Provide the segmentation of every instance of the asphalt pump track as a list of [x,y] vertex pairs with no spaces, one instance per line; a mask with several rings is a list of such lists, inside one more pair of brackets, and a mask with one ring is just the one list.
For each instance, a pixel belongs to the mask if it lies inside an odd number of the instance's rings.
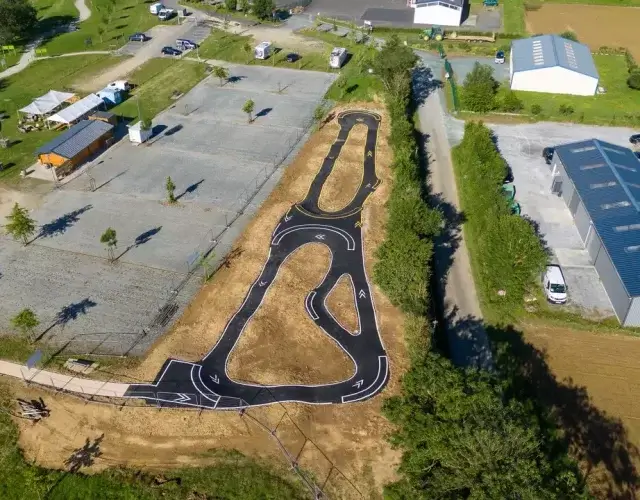
[[[254,281],[241,306],[227,324],[217,344],[197,363],[168,359],[152,384],[131,384],[124,397],[138,398],[163,407],[200,407],[204,409],[239,409],[282,402],[298,402],[314,404],[337,404],[361,401],[372,397],[383,389],[389,378],[388,359],[380,337],[370,288],[365,269],[362,233],[362,208],[367,198],[380,185],[375,169],[379,115],[362,111],[347,111],[338,116],[340,131],[304,199],[290,208],[273,231],[268,258],[258,278]],[[331,265],[321,284],[306,296],[305,305],[309,317],[351,357],[356,367],[355,375],[342,382],[319,385],[279,385],[267,386],[234,381],[228,376],[226,368],[228,359],[248,323],[261,305],[269,288],[275,281],[282,265],[291,254],[308,243],[323,243],[332,253]],[[352,129],[357,124],[364,124],[368,128],[364,153],[362,181],[356,194],[347,206],[337,212],[326,212],[319,207],[320,194]],[[356,336],[344,329],[325,306],[326,299],[342,275],[348,275],[352,281],[360,327]]]

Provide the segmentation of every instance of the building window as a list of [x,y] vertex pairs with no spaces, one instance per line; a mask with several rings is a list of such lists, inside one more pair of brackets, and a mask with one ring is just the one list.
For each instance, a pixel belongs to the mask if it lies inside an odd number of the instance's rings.
[[589,187],[591,189],[595,189],[607,187],[613,187],[617,185],[617,182],[613,181],[602,183],[590,184]]
[[632,253],[636,252],[640,250],[640,245],[635,245],[633,246],[628,246],[624,248],[624,251],[627,253]]
[[580,170],[590,170],[604,167],[607,165],[604,163],[600,163],[596,164],[584,165],[580,167]]
[[600,207],[604,210],[619,208],[623,208],[631,206],[631,203],[628,201],[622,201],[618,202],[609,204],[604,204]]
[[624,232],[631,231],[640,230],[640,224],[632,224],[628,225],[618,226],[614,227],[614,231],[619,232]]
[[596,150],[596,147],[594,146],[589,146],[585,147],[573,149],[570,150],[571,153],[577,153],[591,151]]

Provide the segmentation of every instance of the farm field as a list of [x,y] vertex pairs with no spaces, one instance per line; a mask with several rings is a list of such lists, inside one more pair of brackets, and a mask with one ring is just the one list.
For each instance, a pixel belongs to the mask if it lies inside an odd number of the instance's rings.
[[640,8],[622,7],[616,7],[608,5],[581,5],[545,4],[538,10],[526,12],[526,28],[529,33],[560,33],[566,31],[572,31],[576,33],[579,40],[594,50],[602,46],[617,47],[625,47],[631,52],[635,59],[640,60],[640,38],[637,31],[640,24]]
[[[577,456],[594,467],[587,475],[591,490],[599,498],[636,498],[630,492],[634,489],[630,484],[635,476],[631,468],[640,466],[640,401],[637,396],[640,391],[640,338],[628,335],[586,331],[537,322],[523,326],[524,339],[544,354],[551,374],[542,369],[533,368],[542,397],[556,409]],[[549,376],[555,377],[556,381],[552,381]]]

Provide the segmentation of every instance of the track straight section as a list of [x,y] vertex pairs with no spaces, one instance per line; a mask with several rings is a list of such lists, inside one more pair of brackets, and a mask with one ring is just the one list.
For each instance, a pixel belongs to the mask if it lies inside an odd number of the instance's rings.
[[[362,401],[372,397],[382,390],[388,381],[389,371],[388,359],[380,337],[372,298],[364,263],[361,213],[365,201],[380,183],[375,170],[377,136],[380,116],[364,111],[347,111],[338,116],[340,131],[304,199],[295,205],[282,217],[273,234],[267,260],[260,274],[252,285],[241,306],[227,324],[219,340],[207,355],[197,363],[169,359],[152,384],[132,384],[124,397],[142,398],[161,406],[199,406],[206,409],[234,409],[283,402],[298,402],[314,404],[332,404]],[[264,386],[237,382],[228,377],[226,368],[228,359],[247,325],[262,303],[269,288],[274,282],[282,265],[293,252],[307,243],[320,243],[326,245],[332,253],[332,263],[322,283],[307,295],[305,305],[309,317],[351,357],[356,367],[356,373],[349,379],[338,383],[319,385],[288,385]],[[319,199],[322,188],[331,173],[351,130],[358,123],[368,127],[363,163],[364,171],[358,191],[346,207],[337,212],[327,212],[319,208]],[[326,299],[342,275],[348,275],[352,280],[360,329],[357,335],[351,334],[340,325],[325,306]]]

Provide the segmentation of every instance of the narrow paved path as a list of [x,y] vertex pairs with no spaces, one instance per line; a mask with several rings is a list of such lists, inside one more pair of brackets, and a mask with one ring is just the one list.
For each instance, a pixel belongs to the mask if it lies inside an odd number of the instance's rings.
[[79,12],[79,22],[81,22],[87,20],[91,15],[91,11],[88,7],[85,2],[85,0],[75,0],[74,4],[76,8]]
[[0,360],[0,374],[20,379],[27,382],[64,390],[70,392],[88,395],[112,397],[122,397],[129,388],[129,384],[107,382],[98,380],[85,379],[53,372],[42,370],[36,368],[28,369],[23,365],[11,362]]
[[39,46],[42,41],[42,38],[37,38],[25,46],[25,51],[20,58],[17,64],[8,68],[0,73],[0,79],[9,77],[21,71],[29,65],[35,58],[35,49]]
[[459,366],[476,366],[487,367],[492,364],[489,340],[482,324],[482,315],[476,291],[463,230],[458,222],[460,209],[455,176],[451,159],[450,147],[445,128],[445,97],[442,90],[438,89],[430,94],[419,108],[421,132],[427,136],[427,152],[429,159],[429,169],[431,194],[438,200],[445,215],[447,225],[444,235],[436,241],[435,252],[435,271],[440,287],[440,299],[449,343],[451,359]]

